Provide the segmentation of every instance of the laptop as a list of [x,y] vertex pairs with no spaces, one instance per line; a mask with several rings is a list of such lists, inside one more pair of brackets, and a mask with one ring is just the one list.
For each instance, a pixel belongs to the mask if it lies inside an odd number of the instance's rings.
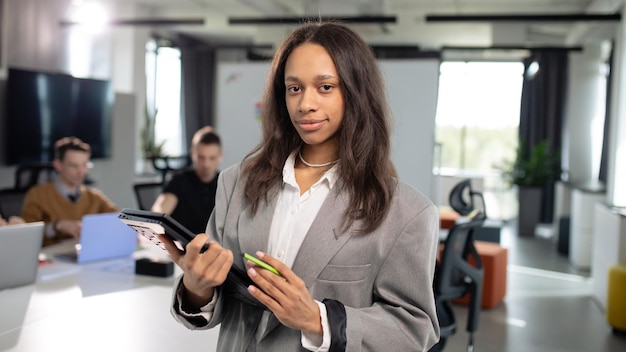
[[23,224],[0,226],[0,268],[0,290],[30,284],[36,281],[38,263],[38,258],[42,244],[44,229],[44,222],[36,222]]
[[69,253],[57,254],[58,259],[74,261],[80,264],[85,263],[125,257],[132,255],[137,248],[138,242],[138,237],[136,232],[118,219],[119,212],[114,213],[92,214],[82,216],[81,236],[74,252]]

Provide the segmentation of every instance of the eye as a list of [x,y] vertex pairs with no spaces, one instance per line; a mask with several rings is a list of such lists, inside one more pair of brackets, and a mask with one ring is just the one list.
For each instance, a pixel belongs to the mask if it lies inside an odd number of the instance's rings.
[[321,90],[326,91],[330,91],[333,87],[332,85],[322,85],[320,88]]
[[297,86],[290,86],[292,87],[288,87],[287,90],[288,92],[297,93],[301,90],[301,88]]

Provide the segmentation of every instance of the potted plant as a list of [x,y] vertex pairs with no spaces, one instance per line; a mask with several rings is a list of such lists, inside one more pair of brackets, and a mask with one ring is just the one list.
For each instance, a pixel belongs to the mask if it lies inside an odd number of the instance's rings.
[[525,148],[524,144],[520,143],[517,149],[515,161],[511,162],[507,162],[501,169],[503,178],[508,184],[517,186],[518,192],[518,202],[519,206],[518,215],[518,234],[525,236],[533,236],[535,231],[535,227],[539,221],[544,187],[560,179],[561,171],[561,162],[559,153],[551,153],[548,142],[544,140],[531,148]]
[[[156,110],[153,115],[149,111],[147,103],[144,110],[144,126],[141,132],[141,145],[144,161],[144,173],[148,174],[154,172],[153,164],[155,159],[164,156],[164,149],[165,141],[158,143],[156,141],[155,125],[156,119]],[[147,167],[151,169],[151,171],[147,171]]]
[[145,118],[144,122],[144,126],[141,134],[142,148],[143,154],[145,159],[150,159],[163,156],[163,150],[165,142],[156,143],[155,129],[156,115],[156,111],[151,115],[148,108],[146,104],[145,108],[144,113]]

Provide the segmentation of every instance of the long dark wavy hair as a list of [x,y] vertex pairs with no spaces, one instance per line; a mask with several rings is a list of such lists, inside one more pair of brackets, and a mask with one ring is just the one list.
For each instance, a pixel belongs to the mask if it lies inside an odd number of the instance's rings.
[[261,143],[247,155],[244,172],[247,176],[245,195],[251,203],[252,214],[256,213],[261,201],[267,201],[268,191],[282,183],[282,171],[286,160],[292,152],[300,150],[304,144],[291,122],[285,99],[286,89],[284,78],[286,61],[295,48],[307,42],[323,46],[334,61],[345,102],[345,111],[341,127],[337,132],[339,164],[337,186],[348,192],[350,201],[344,216],[344,231],[359,219],[362,223],[356,233],[368,233],[379,226],[389,211],[391,200],[397,182],[395,169],[390,159],[390,114],[386,98],[383,79],[375,58],[369,46],[354,32],[345,25],[335,22],[314,23],[310,22],[304,24],[291,33],[282,43],[275,54],[264,92],[262,107],[262,121],[263,135]]

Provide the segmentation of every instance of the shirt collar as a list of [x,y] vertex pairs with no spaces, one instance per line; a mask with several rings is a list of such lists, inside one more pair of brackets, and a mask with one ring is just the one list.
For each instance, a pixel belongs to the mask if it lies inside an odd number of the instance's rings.
[[[293,152],[288,158],[285,163],[283,170],[283,182],[292,186],[297,187],[297,183],[295,177],[295,161],[297,156],[297,152]],[[323,182],[327,182],[329,189],[333,189],[337,179],[338,164],[334,164],[329,170],[327,170],[324,174],[313,186],[315,186]]]
[[70,195],[78,197],[81,195],[81,189],[80,185],[77,189],[77,191],[75,194],[70,192],[61,182],[59,177],[56,173],[53,177],[54,183],[57,190],[57,191],[65,197],[68,198]]

